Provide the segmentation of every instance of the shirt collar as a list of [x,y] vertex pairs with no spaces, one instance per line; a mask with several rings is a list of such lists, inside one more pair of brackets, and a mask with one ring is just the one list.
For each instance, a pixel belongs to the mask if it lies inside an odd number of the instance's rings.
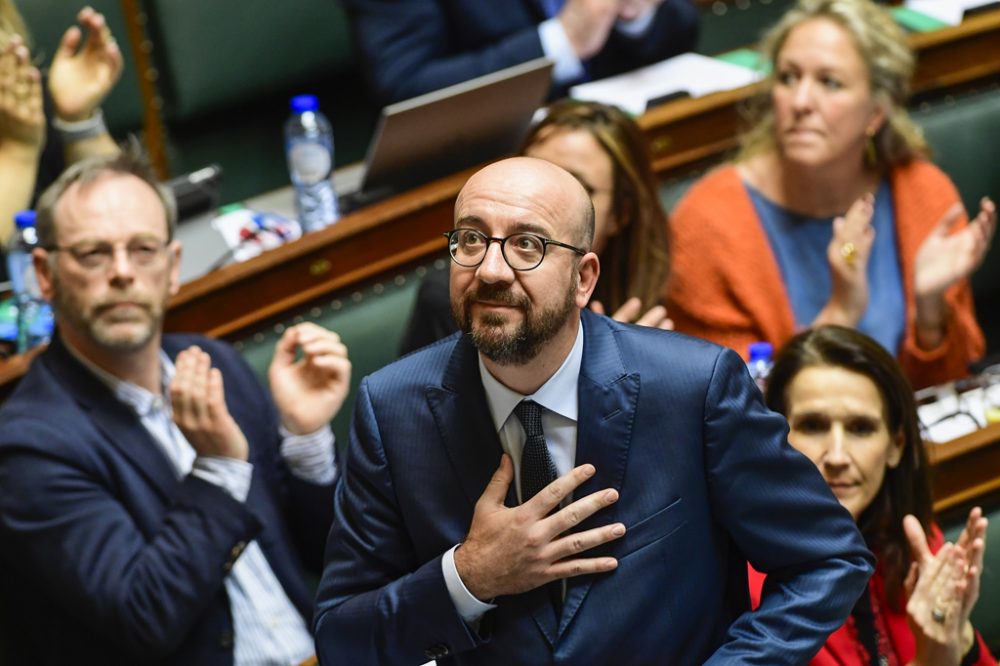
[[77,360],[102,383],[108,387],[118,400],[132,408],[139,417],[146,417],[153,409],[161,409],[169,403],[169,386],[175,374],[175,366],[167,354],[160,348],[161,384],[161,394],[157,395],[140,386],[117,377],[99,367],[81,354],[70,344],[64,340],[65,345],[71,354]]
[[572,348],[559,369],[532,395],[525,396],[505,386],[488,371],[480,353],[478,359],[482,381],[495,429],[499,432],[506,422],[516,405],[527,397],[547,409],[575,422],[578,421],[578,411],[577,388],[582,361],[583,347],[583,327],[581,322]]

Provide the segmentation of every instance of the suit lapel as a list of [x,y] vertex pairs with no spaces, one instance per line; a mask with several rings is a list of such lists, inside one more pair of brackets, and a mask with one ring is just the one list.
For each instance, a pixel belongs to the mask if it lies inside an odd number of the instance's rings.
[[57,335],[43,358],[50,371],[69,387],[82,409],[89,414],[91,421],[105,436],[114,449],[124,457],[145,477],[161,496],[164,502],[168,502],[175,494],[179,481],[173,472],[174,467],[131,409],[116,398],[107,387],[75,358],[66,348]]
[[457,341],[445,371],[441,386],[429,386],[425,393],[442,442],[452,463],[454,472],[471,506],[478,500],[499,464],[502,451],[497,434],[494,430],[479,371],[477,353],[467,336],[462,335]]
[[[632,431],[639,393],[639,374],[627,372],[621,360],[621,354],[609,323],[586,311],[582,314],[585,334],[583,359],[578,387],[578,423],[576,465],[592,463],[596,470],[595,475],[574,492],[575,500],[605,488],[622,489],[630,448]],[[594,575],[567,579],[567,590],[558,633],[560,637],[564,633],[582,604],[594,581]],[[617,522],[619,518],[619,504],[615,503],[584,522],[573,531],[580,531]],[[600,549],[583,554],[590,557],[600,553]]]

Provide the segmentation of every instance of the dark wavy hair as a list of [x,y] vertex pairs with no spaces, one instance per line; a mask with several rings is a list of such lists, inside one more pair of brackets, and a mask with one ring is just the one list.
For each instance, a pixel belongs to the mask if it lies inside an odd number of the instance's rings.
[[633,296],[639,297],[644,311],[656,305],[661,297],[669,270],[669,238],[667,215],[661,205],[646,138],[635,122],[617,107],[597,103],[563,100],[550,105],[543,118],[530,128],[519,152],[523,153],[528,148],[558,130],[580,130],[588,132],[607,153],[613,168],[612,213],[624,227],[621,232],[610,238],[600,254],[601,276],[592,298],[602,302],[607,312],[612,313]]
[[914,514],[928,533],[933,518],[932,499],[928,457],[921,437],[913,390],[893,356],[874,340],[854,329],[839,326],[827,325],[800,333],[787,342],[777,355],[768,382],[765,398],[769,408],[788,416],[788,392],[794,378],[805,368],[820,366],[839,367],[865,376],[873,382],[881,395],[887,427],[892,436],[902,435],[903,449],[899,465],[887,470],[882,486],[875,497],[858,518],[858,526],[869,547],[877,557],[883,570],[890,601],[897,611],[901,606],[903,586],[911,561],[910,550],[902,525],[905,514]]

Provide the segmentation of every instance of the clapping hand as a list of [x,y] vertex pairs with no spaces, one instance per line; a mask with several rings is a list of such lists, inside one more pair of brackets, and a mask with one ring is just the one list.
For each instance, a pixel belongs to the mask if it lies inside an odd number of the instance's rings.
[[[665,330],[674,330],[674,323],[667,315],[666,308],[661,305],[656,305],[643,314],[641,310],[642,304],[638,297],[631,297],[612,315],[613,319],[620,322],[633,323],[643,326],[659,328]],[[605,314],[604,306],[600,301],[594,300],[590,303],[591,310],[599,314]]]
[[[303,323],[287,329],[277,343],[274,356],[269,369],[269,380],[273,397],[281,415],[283,425],[294,434],[309,434],[329,423],[339,410],[348,393],[351,374],[351,364],[347,356],[347,349],[337,334],[312,323]],[[296,359],[300,350],[301,358]]]
[[0,145],[11,143],[26,147],[30,152],[30,159],[36,160],[44,144],[45,136],[45,119],[42,100],[41,79],[37,68],[32,65],[29,51],[19,36],[14,36],[4,49],[0,52]]
[[952,233],[955,225],[961,217],[964,208],[958,202],[947,211],[931,233],[924,241],[917,252],[915,264],[915,293],[918,298],[943,294],[952,285],[969,276],[980,264],[990,246],[996,226],[996,205],[987,196],[981,200],[979,213],[968,225],[956,232]]
[[247,461],[248,457],[248,443],[239,426],[229,413],[225,400],[223,380],[220,370],[211,366],[211,357],[195,345],[178,354],[175,364],[176,371],[169,390],[174,421],[198,455],[224,457]]
[[874,198],[872,194],[866,194],[852,204],[845,216],[835,218],[833,225],[833,235],[827,251],[832,281],[831,299],[824,310],[826,317],[821,323],[833,323],[854,327],[867,309],[869,294],[867,276],[867,266],[875,236],[875,230],[871,223],[874,207]]
[[88,6],[78,13],[79,26],[72,26],[66,31],[54,56],[49,72],[48,85],[58,117],[66,121],[78,121],[89,117],[102,102],[119,78],[123,67],[123,58],[118,46],[108,27],[104,16]]
[[579,499],[552,514],[554,509],[580,485],[596,472],[592,464],[581,465],[551,483],[530,499],[513,508],[505,507],[504,502],[514,477],[512,460],[504,453],[499,467],[476,504],[471,526],[465,541],[454,553],[456,570],[469,592],[481,600],[529,591],[552,581],[578,575],[611,571],[617,567],[617,560],[611,557],[579,558],[578,554],[625,535],[625,525],[617,523],[567,535],[567,531],[598,511],[616,502],[619,494],[615,489],[601,490]]
[[969,617],[977,599],[985,545],[986,521],[978,507],[971,512],[965,528],[955,544],[946,544],[934,555],[927,546],[926,536],[918,520],[912,516],[904,517],[904,529],[910,545],[913,563],[905,584],[908,596],[907,617],[916,642],[915,665],[958,666],[975,639]]

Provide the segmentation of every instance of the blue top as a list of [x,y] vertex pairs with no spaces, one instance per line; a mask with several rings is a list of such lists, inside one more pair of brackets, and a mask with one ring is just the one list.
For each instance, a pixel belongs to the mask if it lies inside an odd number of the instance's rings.
[[[797,328],[808,327],[828,301],[832,290],[832,283],[826,251],[832,237],[832,217],[814,218],[795,213],[769,200],[748,184],[744,183],[765,231],[778,264],[791,305]],[[898,352],[905,330],[905,304],[895,227],[895,217],[891,190],[887,180],[883,180],[876,193],[872,223],[876,233],[867,268],[869,287],[869,305],[856,328],[873,338],[894,355]]]
[[319,103],[317,97],[314,95],[298,95],[291,98],[290,103],[291,110],[295,113],[316,112],[319,108]]

